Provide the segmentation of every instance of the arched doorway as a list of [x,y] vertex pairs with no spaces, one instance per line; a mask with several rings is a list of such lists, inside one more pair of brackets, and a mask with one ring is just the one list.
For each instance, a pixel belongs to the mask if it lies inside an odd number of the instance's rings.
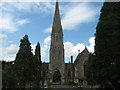
[[54,71],[53,78],[53,82],[58,83],[60,84],[61,82],[61,75],[59,69],[57,69]]

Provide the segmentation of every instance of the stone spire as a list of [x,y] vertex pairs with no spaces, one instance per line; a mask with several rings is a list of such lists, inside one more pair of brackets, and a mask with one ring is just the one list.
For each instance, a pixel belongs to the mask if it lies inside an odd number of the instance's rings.
[[50,82],[52,83],[54,81],[53,78],[54,73],[56,69],[60,71],[61,77],[61,83],[65,83],[65,70],[64,55],[64,48],[63,39],[63,35],[61,23],[59,9],[58,1],[56,1],[56,5],[55,10],[54,19],[52,27],[51,39],[50,52],[50,59],[49,70],[49,74]]
[[61,32],[62,34],[62,28],[60,16],[59,7],[58,0],[56,2],[56,4],[55,11],[53,24],[52,27],[52,33],[60,33]]

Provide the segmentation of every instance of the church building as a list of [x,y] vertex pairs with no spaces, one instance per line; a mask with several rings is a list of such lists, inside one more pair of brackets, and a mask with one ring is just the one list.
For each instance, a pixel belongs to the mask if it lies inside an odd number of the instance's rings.
[[50,59],[49,57],[50,62],[48,63],[43,62],[41,68],[41,75],[45,81],[46,79],[46,81],[51,84],[55,82],[57,82],[61,84],[65,84],[73,82],[75,83],[79,83],[81,79],[85,78],[86,74],[86,67],[89,55],[89,52],[87,48],[85,46],[85,48],[81,53],[80,52],[73,63],[73,56],[71,56],[71,62],[67,63],[65,63],[65,54],[63,40],[63,32],[61,22],[59,7],[58,2],[56,2],[54,18],[52,28],[51,37],[50,54],[49,53]]

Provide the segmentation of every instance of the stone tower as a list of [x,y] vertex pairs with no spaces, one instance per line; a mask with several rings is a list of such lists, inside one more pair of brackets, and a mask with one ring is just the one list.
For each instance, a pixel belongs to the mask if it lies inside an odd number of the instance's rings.
[[49,72],[49,76],[48,74],[49,78],[49,82],[52,83],[53,81],[53,76],[55,71],[58,70],[59,70],[61,76],[60,80],[61,84],[64,84],[65,82],[65,76],[64,78],[65,74],[65,70],[64,55],[64,51],[63,38],[63,34],[61,22],[59,10],[58,0],[56,3],[54,18],[52,28],[51,38],[50,53],[50,57]]

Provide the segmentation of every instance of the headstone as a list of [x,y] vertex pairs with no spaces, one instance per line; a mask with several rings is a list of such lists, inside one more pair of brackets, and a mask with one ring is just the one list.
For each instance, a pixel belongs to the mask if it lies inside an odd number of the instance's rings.
[[26,83],[25,88],[30,88],[30,83]]
[[44,88],[47,88],[47,81],[45,80],[44,84]]
[[45,79],[44,85],[46,86],[47,84]]
[[85,80],[84,79],[82,87],[84,88],[88,88],[87,81]]

